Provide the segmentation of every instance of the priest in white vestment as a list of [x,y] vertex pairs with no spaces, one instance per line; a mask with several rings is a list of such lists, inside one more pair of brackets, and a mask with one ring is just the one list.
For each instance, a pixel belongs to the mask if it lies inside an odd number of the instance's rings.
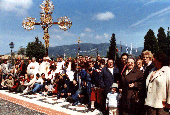
[[36,62],[35,56],[34,58],[33,56],[32,61],[28,66],[27,69],[27,73],[30,74],[34,74],[34,77],[36,77],[36,75],[39,71],[39,64],[40,63]]

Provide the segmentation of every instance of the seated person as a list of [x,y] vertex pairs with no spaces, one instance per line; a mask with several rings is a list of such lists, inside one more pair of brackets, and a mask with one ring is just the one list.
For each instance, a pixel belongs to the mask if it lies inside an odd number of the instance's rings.
[[6,90],[14,86],[14,79],[13,79],[11,74],[9,74],[6,80],[5,80],[1,83],[2,87],[2,89],[5,89]]
[[65,83],[64,86],[62,89],[63,90],[60,90],[59,94],[59,98],[67,98],[67,85]]
[[74,104],[72,105],[76,105],[80,102],[84,104],[87,104],[88,102],[87,87],[86,82],[83,80],[82,84],[84,85],[79,88],[76,80],[73,80],[74,88],[74,93],[70,96],[67,98],[67,102],[68,101],[72,103]]
[[19,86],[18,86],[16,91],[17,93],[21,93],[25,90],[23,89],[26,89],[26,86],[24,86],[24,82],[27,83],[30,81],[30,80],[26,78],[27,79],[22,78],[25,76],[20,76],[19,79]]
[[36,79],[32,85],[30,87],[34,88],[33,89],[30,93],[36,93],[39,89],[40,91],[43,86],[44,79],[43,81],[44,77],[45,79],[45,75],[46,74],[42,73],[40,78],[39,73],[36,74]]
[[52,91],[53,95],[57,95],[58,93],[58,85],[59,79],[56,79],[54,82],[54,89]]
[[31,90],[32,92],[32,88],[36,80],[36,78],[34,78],[34,74],[30,74],[29,77],[30,81],[28,83],[24,83],[24,86],[26,86],[26,88],[23,92],[23,94],[26,94],[30,92]]
[[10,87],[9,90],[11,92],[16,92],[17,89],[20,83],[18,79],[15,77],[14,79],[14,83],[13,87]]
[[53,95],[53,91],[55,91],[54,86],[51,82],[51,81],[52,80],[48,79],[46,84],[42,93],[42,95],[46,95],[51,96]]
[[69,96],[73,96],[71,95],[75,94],[78,89],[79,88],[76,80],[74,80],[69,83],[69,87],[67,93],[68,91],[67,95]]
[[67,97],[67,85],[66,85],[62,75],[59,75],[59,76],[58,89],[57,87],[58,91],[58,98],[62,98]]
[[63,78],[63,80],[64,80],[66,85],[69,86],[70,80],[67,74],[62,74]]

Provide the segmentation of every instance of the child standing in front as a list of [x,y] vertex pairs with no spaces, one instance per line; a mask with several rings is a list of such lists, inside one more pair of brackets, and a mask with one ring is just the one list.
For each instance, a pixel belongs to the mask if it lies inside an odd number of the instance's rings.
[[120,97],[120,94],[118,92],[118,84],[117,83],[113,83],[111,87],[111,92],[107,94],[106,103],[106,110],[109,109],[109,115],[118,115],[119,111],[118,113],[118,101]]

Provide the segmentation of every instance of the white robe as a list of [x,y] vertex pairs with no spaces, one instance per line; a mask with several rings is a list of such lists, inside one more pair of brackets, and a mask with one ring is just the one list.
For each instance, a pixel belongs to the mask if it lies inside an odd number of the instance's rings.
[[62,69],[62,66],[64,69],[64,65],[65,61],[61,61],[63,62],[58,62],[57,65],[57,69]]
[[74,76],[74,72],[73,71],[69,71],[65,73],[68,75],[68,76],[71,82],[72,80],[73,82]]
[[50,63],[48,62],[43,61],[40,65],[39,68],[39,74],[41,75],[43,72],[45,75],[45,77],[48,77],[48,73],[50,69],[49,70],[50,66]]
[[[39,71],[39,63],[37,62],[32,62],[28,65],[27,69],[27,73],[30,74],[34,74],[34,78],[36,78],[36,75]],[[34,69],[31,68],[34,67]]]

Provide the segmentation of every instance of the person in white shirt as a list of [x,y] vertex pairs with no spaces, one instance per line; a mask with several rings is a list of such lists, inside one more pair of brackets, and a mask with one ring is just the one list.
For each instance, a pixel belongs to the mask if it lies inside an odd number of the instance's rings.
[[34,74],[30,74],[29,76],[30,82],[22,84],[25,86],[27,86],[27,87],[23,92],[23,94],[28,94],[26,93],[30,92],[32,86],[33,87],[34,82],[35,84],[36,78],[35,79]]
[[5,80],[9,70],[8,71],[7,61],[3,61],[5,62],[1,64],[2,74],[2,81],[4,81]]
[[39,91],[43,86],[44,80],[43,79],[45,78],[45,74],[43,73],[42,73],[40,78],[38,73],[36,74],[36,78],[37,80],[30,86],[35,88],[32,90],[32,93],[36,93],[38,89]]
[[66,73],[68,76],[71,82],[72,80],[73,82],[74,77],[74,73],[71,68],[71,66],[72,62],[71,61],[67,62],[66,66],[67,65]]
[[52,84],[55,79],[55,76],[56,72],[55,74],[56,70],[56,66],[52,65],[51,64],[50,69],[48,73],[48,76],[46,76],[46,79],[50,79],[51,81]]
[[107,94],[106,103],[106,110],[109,109],[109,115],[117,115],[118,113],[118,107],[117,109],[118,105],[118,101],[120,97],[120,96],[117,91],[118,91],[118,84],[117,83],[113,83],[111,87],[111,92]]
[[63,57],[60,57],[58,62],[57,65],[57,69],[62,70],[64,67],[65,61],[61,58]]
[[49,70],[50,66],[50,65],[49,61],[48,63],[49,57],[43,57],[43,62],[40,64],[39,69],[39,74],[41,75],[43,72],[45,75],[45,77],[48,77],[48,73],[50,69]]
[[32,61],[28,66],[27,69],[27,73],[30,74],[34,74],[34,78],[38,72],[39,68],[39,64],[40,63],[36,62],[35,56],[34,58],[33,56]]

